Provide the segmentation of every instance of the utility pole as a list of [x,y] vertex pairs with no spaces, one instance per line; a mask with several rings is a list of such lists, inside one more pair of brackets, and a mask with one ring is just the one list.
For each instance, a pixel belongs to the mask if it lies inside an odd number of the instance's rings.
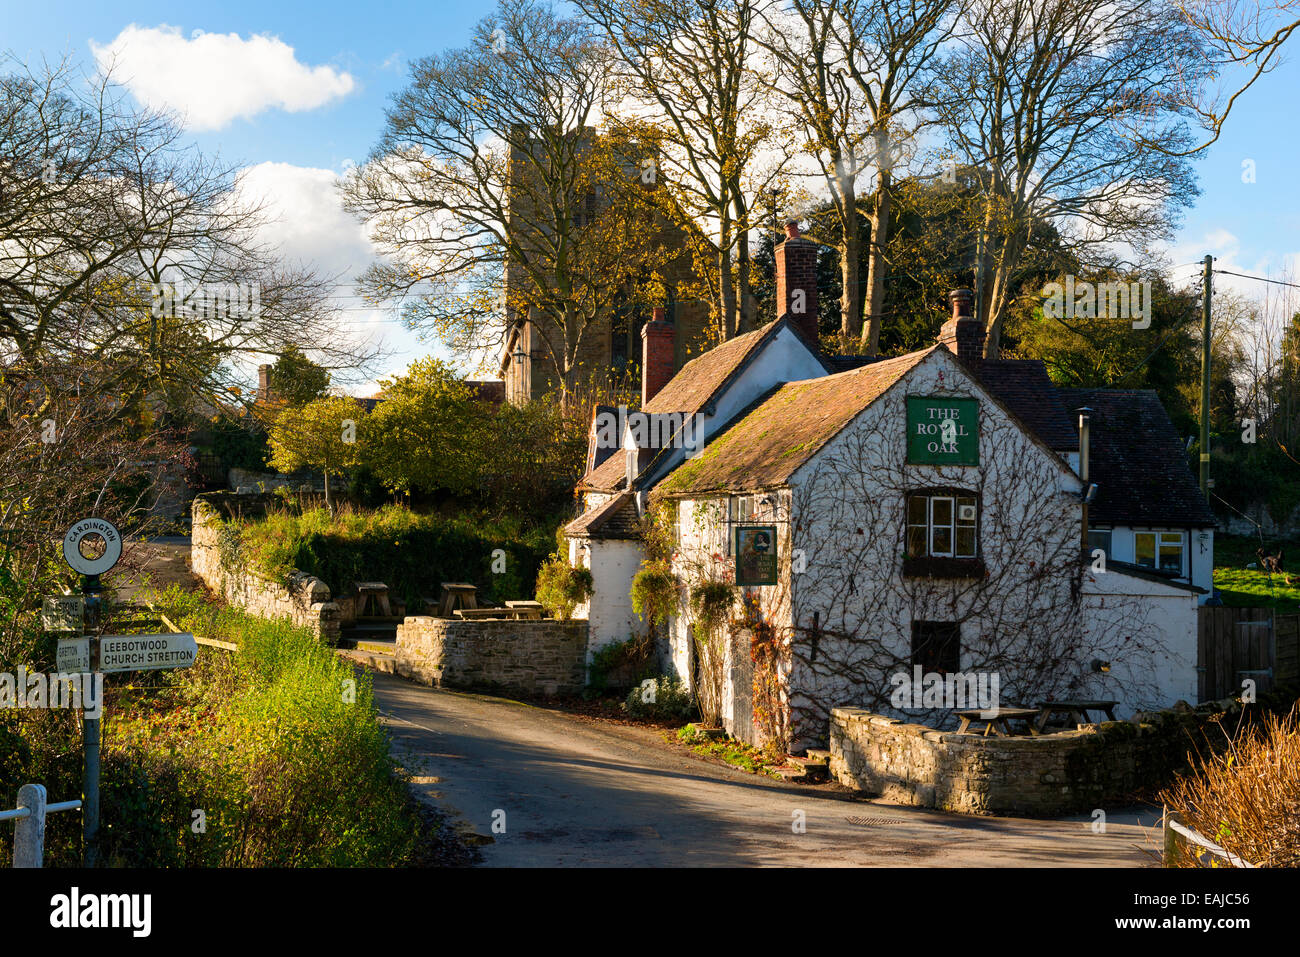
[[1208,254],[1204,258],[1202,320],[1203,318],[1203,331],[1201,379],[1200,467],[1199,471],[1201,492],[1209,502],[1210,463],[1209,440],[1210,432],[1211,320],[1212,298],[1212,274],[1213,256]]

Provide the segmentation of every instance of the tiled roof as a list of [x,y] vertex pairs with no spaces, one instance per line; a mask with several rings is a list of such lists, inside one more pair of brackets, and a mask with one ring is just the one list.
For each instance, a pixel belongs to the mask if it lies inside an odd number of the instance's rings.
[[[686,363],[670,381],[644,407],[643,412],[656,414],[673,413],[693,414],[702,410],[715,399],[781,326],[797,329],[782,319],[721,344]],[[586,473],[577,484],[580,489],[612,491],[626,487],[626,464],[621,454],[605,460]]]
[[1089,507],[1089,522],[1099,524],[1203,527],[1215,525],[1216,518],[1202,496],[1187,461],[1183,444],[1154,390],[1059,389],[1064,402],[1071,410],[1086,406],[1093,410],[1090,422],[1090,480],[1098,485],[1097,497]]
[[578,483],[578,488],[600,491],[614,491],[626,487],[627,466],[624,455],[615,454],[610,456],[594,469],[585,474]]
[[1057,389],[1048,375],[1045,364],[1040,360],[985,360],[967,365],[982,385],[998,399],[1049,448],[1060,451],[1078,450],[1078,437],[1075,421]]
[[832,373],[848,371],[879,361],[879,357],[860,355],[823,355],[822,360]]
[[589,510],[566,526],[565,533],[568,537],[587,537],[599,539],[632,539],[640,536],[640,521],[633,496],[629,493],[622,493]]
[[738,336],[711,349],[688,362],[677,373],[646,405],[643,411],[654,413],[666,413],[670,412],[695,413],[705,408],[710,402],[783,323],[774,321],[755,331]]
[[659,484],[656,491],[668,495],[691,494],[727,489],[757,489],[782,484],[804,463],[907,372],[939,346],[867,365],[858,369],[814,379],[784,384],[759,402],[707,445],[700,457],[690,459]]

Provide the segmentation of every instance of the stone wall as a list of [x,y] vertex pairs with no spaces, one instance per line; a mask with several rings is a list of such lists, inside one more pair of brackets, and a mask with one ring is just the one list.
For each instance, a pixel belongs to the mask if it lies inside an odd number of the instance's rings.
[[1011,738],[934,730],[852,707],[832,710],[830,740],[830,772],[837,782],[899,803],[976,814],[1013,814],[1044,816],[1087,812],[1117,801],[1133,799],[1140,791],[1156,786],[1185,764],[1188,750],[1204,740],[1199,731],[1214,719],[1215,708],[1143,715],[1143,723],[1106,722],[1079,730]]
[[294,570],[282,584],[259,574],[229,553],[229,544],[222,541],[222,520],[239,515],[252,518],[264,514],[267,506],[274,498],[268,495],[240,495],[229,493],[210,493],[196,498],[192,506],[191,566],[194,573],[229,603],[250,613],[267,618],[288,617],[296,624],[311,628],[328,644],[336,645],[339,637],[341,613],[339,605],[332,600],[329,587],[319,578]]
[[397,629],[396,668],[399,675],[436,687],[477,688],[529,695],[577,694],[585,687],[588,626],[586,621],[537,621],[444,619],[423,617],[408,617]]

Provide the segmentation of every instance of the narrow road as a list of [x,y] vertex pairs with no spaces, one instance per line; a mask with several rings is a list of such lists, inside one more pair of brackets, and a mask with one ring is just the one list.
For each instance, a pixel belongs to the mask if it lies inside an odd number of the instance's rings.
[[1048,821],[952,815],[859,799],[837,785],[801,786],[758,777],[700,759],[664,741],[659,731],[591,721],[499,698],[431,689],[388,674],[374,674],[375,700],[392,736],[395,756],[415,775],[416,792],[448,812],[458,827],[479,838],[485,866],[1152,866],[1155,845],[1154,814],[1130,809],[1109,814],[1104,835],[1093,832],[1090,816]]

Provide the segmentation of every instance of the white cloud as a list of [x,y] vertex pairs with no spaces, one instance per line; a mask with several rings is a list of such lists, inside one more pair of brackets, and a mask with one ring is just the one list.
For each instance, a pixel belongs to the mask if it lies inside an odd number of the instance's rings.
[[333,292],[341,337],[381,343],[391,354],[372,379],[358,382],[336,375],[337,383],[353,394],[368,395],[376,392],[378,379],[403,372],[413,359],[432,353],[449,359],[446,350],[404,328],[388,309],[370,307],[356,293],[354,281],[379,254],[368,237],[365,226],[343,209],[337,187],[340,176],[336,171],[266,161],[242,170],[239,187],[242,200],[262,206],[267,221],[259,236],[289,262],[309,266],[335,283]]
[[250,118],[273,107],[291,112],[314,109],[350,93],[356,87],[353,76],[328,66],[310,66],[297,60],[294,49],[275,36],[205,33],[197,30],[187,39],[176,26],[142,27],[132,23],[106,46],[91,41],[91,48],[101,71],[109,71],[141,102],[149,106],[172,109],[186,116],[187,125],[194,130],[220,130],[236,118]]

